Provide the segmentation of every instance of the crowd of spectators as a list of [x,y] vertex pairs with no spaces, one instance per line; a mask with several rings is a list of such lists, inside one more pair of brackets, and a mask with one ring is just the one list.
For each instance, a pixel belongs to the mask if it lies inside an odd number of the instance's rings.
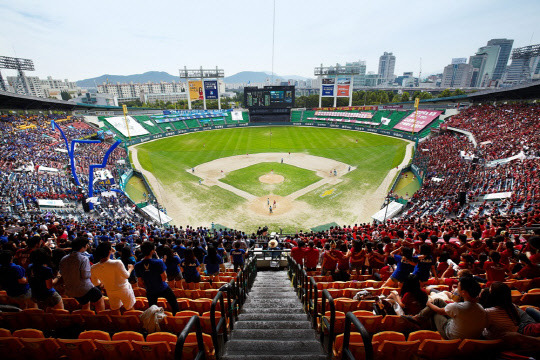
[[483,157],[488,161],[506,158],[516,155],[523,151],[526,156],[540,156],[540,124],[538,120],[540,116],[540,104],[519,104],[491,105],[487,104],[479,106],[473,106],[465,110],[445,121],[446,125],[471,132],[480,146]]
[[[57,120],[57,125],[62,128],[68,140],[87,138],[97,134],[97,129],[77,117],[53,114],[47,115],[6,115],[0,116],[0,128],[2,132],[0,142],[0,203],[4,210],[9,209],[15,212],[38,210],[37,199],[64,200],[68,206],[74,207],[82,197],[81,191],[73,184],[69,172],[69,160],[65,143],[58,130],[52,130],[51,120]],[[101,163],[104,155],[112,143],[112,139],[106,139],[100,144],[78,144],[75,151],[77,174],[82,185],[88,182],[88,165]],[[110,156],[107,168],[116,179],[120,175],[119,170],[123,171],[125,164],[119,164],[118,160],[125,159],[126,153],[122,147],[117,147]],[[102,202],[109,204],[108,199]]]
[[[486,105],[478,107],[472,107],[453,117],[448,121],[448,125],[471,132],[480,145],[476,149],[465,135],[449,131],[430,138],[420,143],[413,162],[425,174],[423,186],[412,198],[404,216],[417,217],[440,214],[447,216],[473,217],[485,214],[490,215],[532,214],[537,216],[540,211],[540,178],[538,174],[540,166],[538,147],[540,106],[536,105],[505,105],[499,106]],[[510,197],[490,202],[484,200],[484,195],[511,192]],[[490,166],[491,161],[504,159],[523,152],[523,158]],[[468,201],[467,206],[460,206],[458,197],[460,192],[464,192]]]

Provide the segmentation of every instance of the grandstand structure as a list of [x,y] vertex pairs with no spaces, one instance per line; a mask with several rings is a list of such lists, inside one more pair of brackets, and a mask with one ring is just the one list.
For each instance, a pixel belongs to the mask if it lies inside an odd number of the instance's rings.
[[[326,127],[366,132],[416,141],[413,160],[397,177],[413,175],[421,189],[406,200],[390,190],[389,197],[403,203],[402,212],[371,223],[337,226],[317,231],[281,235],[266,227],[251,235],[239,230],[199,226],[165,226],[151,187],[145,182],[145,202],[136,202],[124,190],[131,177],[140,176],[129,160],[129,146],[184,133],[266,124],[251,124],[248,112],[240,110],[168,111],[130,109],[126,124],[120,107],[102,108],[0,92],[2,142],[0,146],[0,242],[3,250],[15,253],[13,265],[4,254],[0,266],[0,348],[5,359],[164,359],[396,359],[451,359],[462,358],[515,359],[537,357],[540,347],[540,171],[540,105],[530,100],[538,100],[538,84],[422,102],[419,110],[426,112],[422,127],[407,128],[413,104],[337,108],[293,109],[289,123],[271,123],[275,126]],[[85,308],[81,299],[70,296],[58,264],[77,238],[91,241],[87,250],[93,264],[108,259],[114,253],[97,260],[96,246],[107,241],[133,261],[144,261],[143,245],[149,241],[157,245],[156,254],[168,268],[178,268],[167,251],[186,252],[214,246],[231,256],[223,264],[207,262],[220,268],[218,274],[201,272],[193,282],[188,277],[192,275],[183,264],[185,281],[174,275],[160,282],[174,293],[173,305],[163,297],[153,296],[143,273],[136,273],[140,281],[130,281],[128,287],[135,299],[132,308],[114,309],[114,291],[103,290],[105,310]],[[474,324],[466,317],[460,319],[466,329],[483,325],[479,331],[458,334],[436,325],[443,321],[434,314],[435,328],[421,317],[438,301],[427,302],[428,295],[450,303],[462,297],[484,316]],[[88,194],[71,182],[67,150],[58,133],[50,125],[53,120],[69,139],[97,139],[98,143],[80,144],[75,150],[75,170],[82,184],[89,184],[91,165],[101,162],[112,143],[120,141]],[[32,308],[16,289],[28,277],[35,299],[42,308]],[[53,307],[36,297],[50,279],[45,291],[59,294]],[[153,301],[162,309],[153,315],[159,324],[158,331],[145,320]],[[35,275],[35,264],[48,268],[46,280]],[[409,276],[425,258],[428,266],[417,271],[424,277]],[[395,268],[395,263],[410,265],[405,277]],[[452,306],[437,310],[455,318]],[[89,199],[95,206],[92,212],[84,211]],[[49,258],[42,264],[38,262],[40,252]],[[17,275],[5,269],[21,266]],[[503,305],[497,289],[509,299]],[[248,254],[234,257],[242,246]],[[163,268],[158,275],[171,275]]]

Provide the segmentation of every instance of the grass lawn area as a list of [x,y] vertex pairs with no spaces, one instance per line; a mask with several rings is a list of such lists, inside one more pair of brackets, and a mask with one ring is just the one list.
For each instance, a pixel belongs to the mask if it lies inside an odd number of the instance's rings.
[[400,178],[393,192],[404,198],[408,199],[412,197],[416,191],[420,190],[420,186],[419,182],[411,171],[403,173]]
[[143,195],[145,192],[148,195],[145,185],[142,179],[137,176],[132,176],[126,185],[125,190],[128,195],[134,202],[138,203],[146,201],[145,197]]
[[[221,181],[252,194],[260,197],[271,193],[280,196],[286,196],[311,184],[321,179],[315,172],[290,165],[276,162],[269,162],[265,163],[261,163],[237,170],[230,173],[224,178]],[[273,170],[274,175],[280,175],[284,177],[284,182],[277,184],[267,184],[259,182],[259,177],[269,173]]]

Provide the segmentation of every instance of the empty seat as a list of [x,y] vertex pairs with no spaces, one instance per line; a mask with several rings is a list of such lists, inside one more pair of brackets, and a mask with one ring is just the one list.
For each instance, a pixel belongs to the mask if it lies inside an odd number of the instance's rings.
[[112,340],[115,341],[145,341],[144,336],[140,333],[133,331],[124,331],[113,334]]
[[90,331],[85,331],[79,334],[78,339],[82,339],[101,340],[109,341],[111,340],[110,335],[106,332],[98,330],[88,330]]
[[103,359],[108,360],[130,360],[134,358],[135,353],[133,348],[130,342],[122,340],[118,341],[94,340],[94,343],[97,349],[99,354]]
[[91,360],[100,358],[98,355],[96,346],[94,344],[93,340],[87,339],[58,339],[57,341],[60,347],[60,350],[62,354],[67,356],[71,359]]
[[421,330],[410,333],[408,337],[408,341],[413,341],[418,340],[422,341],[427,339],[436,340],[443,340],[443,339],[439,332],[427,330]]
[[45,338],[45,337],[42,331],[37,329],[28,328],[26,329],[22,329],[14,331],[12,335],[13,337],[24,338]]
[[398,341],[384,340],[379,346],[377,352],[377,358],[381,360],[392,360],[396,359],[405,360],[412,359],[417,352],[419,346],[421,342],[420,340],[410,341]]
[[461,339],[451,340],[441,340],[425,339],[420,345],[417,353],[420,358],[437,360],[438,359],[445,359],[452,358],[456,357],[459,353],[459,346],[461,342]]
[[154,360],[173,359],[174,354],[171,349],[168,343],[163,341],[155,342],[148,342],[134,341],[131,343],[139,359],[150,360]]

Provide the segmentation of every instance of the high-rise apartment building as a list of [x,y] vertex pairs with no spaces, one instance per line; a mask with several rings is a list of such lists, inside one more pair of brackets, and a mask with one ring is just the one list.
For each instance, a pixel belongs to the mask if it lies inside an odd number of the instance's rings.
[[395,75],[394,76],[396,58],[392,52],[384,52],[384,54],[380,56],[378,73],[383,83],[390,83],[394,81]]

